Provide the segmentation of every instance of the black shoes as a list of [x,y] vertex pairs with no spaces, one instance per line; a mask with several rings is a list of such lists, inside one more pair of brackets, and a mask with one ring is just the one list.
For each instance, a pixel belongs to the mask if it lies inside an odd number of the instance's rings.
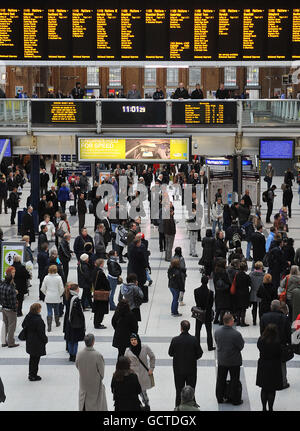
[[29,381],[40,381],[42,378],[40,376],[36,375],[37,376],[30,376],[28,377]]
[[76,355],[70,355],[69,360],[69,361],[74,362],[76,361]]
[[153,280],[150,280],[148,286],[151,286],[153,282]]
[[98,326],[94,326],[94,329],[107,329],[107,327],[101,324]]
[[213,348],[208,348],[208,351],[211,351],[216,350],[216,347],[211,347]]

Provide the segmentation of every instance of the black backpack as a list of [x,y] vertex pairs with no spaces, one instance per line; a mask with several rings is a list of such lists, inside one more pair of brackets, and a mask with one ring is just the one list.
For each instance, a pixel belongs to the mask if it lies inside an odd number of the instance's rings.
[[267,190],[263,192],[262,195],[262,200],[263,202],[267,202],[268,200],[268,190]]

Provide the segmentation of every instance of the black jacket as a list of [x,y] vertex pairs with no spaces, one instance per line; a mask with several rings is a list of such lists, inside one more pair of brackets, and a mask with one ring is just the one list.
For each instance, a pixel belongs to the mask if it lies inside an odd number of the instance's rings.
[[7,198],[8,192],[8,186],[6,182],[4,182],[0,181],[0,198]]
[[230,291],[231,283],[230,283],[228,275],[225,269],[224,270],[216,272],[214,272],[213,277],[214,286],[215,290],[215,301],[216,309],[223,310],[230,310],[231,308],[231,296]]
[[201,259],[203,263],[200,264],[203,264],[213,262],[213,259],[215,255],[216,240],[212,237],[204,237],[202,240],[202,244],[203,250],[202,257]]
[[109,258],[107,262],[107,267],[109,275],[113,276],[114,277],[118,277],[121,275],[122,271],[122,269],[118,262],[115,259]]
[[262,334],[267,325],[271,323],[276,324],[279,332],[280,342],[283,345],[292,343],[291,342],[291,329],[288,317],[284,315],[281,311],[271,311],[267,313],[266,313],[261,317],[260,322],[260,333]]
[[168,287],[171,288],[181,291],[184,291],[184,284],[185,286],[184,279],[184,275],[185,277],[184,271],[180,268],[173,268],[169,267],[168,272]]
[[82,215],[87,213],[87,209],[85,200],[80,198],[78,200],[78,205],[77,203],[78,209],[78,215],[80,214]]
[[139,411],[141,410],[140,406],[139,395],[142,391],[137,375],[132,372],[128,375],[121,381],[117,381],[113,376],[111,383],[111,388],[113,395],[114,403],[115,407],[115,411]]
[[114,329],[115,330],[112,345],[117,348],[124,348],[129,347],[130,343],[129,337],[133,333],[138,334],[138,323],[134,313],[130,311],[129,313],[124,314],[120,315],[120,314],[117,310],[113,315],[111,323]]
[[46,187],[49,181],[49,174],[47,173],[41,173],[40,176],[40,186],[42,187]]
[[15,267],[16,271],[14,279],[16,290],[21,294],[25,294],[27,291],[27,280],[30,279],[30,275],[26,268],[25,267],[21,262],[16,262],[12,265]]
[[214,299],[214,293],[206,286],[202,286],[194,290],[194,297],[196,305],[196,306],[206,310],[206,322],[208,322],[212,321],[212,317],[213,315],[212,310]]
[[251,240],[253,248],[253,256],[254,262],[261,261],[262,261],[266,253],[266,249],[265,248],[266,244],[266,240],[264,235],[258,231],[256,231],[256,232],[252,234]]
[[69,262],[71,259],[71,253],[69,241],[65,240],[67,239],[62,239],[62,241],[61,241],[58,249],[58,253],[60,260],[65,260]]
[[173,357],[173,366],[174,374],[184,375],[188,374],[197,373],[197,360],[201,358],[203,354],[201,347],[196,337],[190,335],[188,332],[184,331],[178,336],[173,338],[170,345],[168,352],[169,356]]
[[267,313],[270,311],[271,302],[275,299],[278,299],[277,289],[278,288],[274,287],[272,283],[268,283],[268,284],[263,283],[259,288],[257,292],[257,297],[261,299],[260,306],[260,314]]
[[79,265],[77,267],[78,283],[80,288],[85,289],[91,289],[92,285],[92,268],[90,264],[85,262],[80,261]]
[[188,99],[189,97],[188,91],[184,88],[182,90],[178,87],[175,91],[173,97],[173,99],[180,99],[178,98]]
[[236,276],[236,286],[235,303],[237,308],[240,309],[248,308],[249,305],[250,293],[251,280],[248,274],[247,274],[243,271],[239,271]]
[[38,277],[39,279],[43,279],[44,275],[44,270],[49,264],[49,253],[44,251],[40,251],[37,256],[38,270]]
[[204,98],[203,93],[201,89],[194,89],[196,90],[192,91],[191,95],[191,99],[202,99]]
[[29,312],[25,317],[22,323],[22,327],[25,329],[26,339],[26,352],[30,355],[38,357],[46,355],[45,345],[47,344],[48,340],[45,331],[45,324],[40,314],[36,314]]
[[139,286],[143,286],[145,283],[147,279],[146,274],[147,262],[145,256],[145,250],[143,246],[137,247],[136,245],[132,244],[131,245],[128,249],[128,256],[129,262],[128,260],[127,274],[134,273],[137,275],[138,283]]
[[74,243],[74,251],[79,262],[81,254],[85,253],[84,247],[85,243],[90,242],[93,246],[92,253],[94,250],[94,243],[92,237],[89,235],[88,234],[85,238],[81,235],[80,235],[76,237]]
[[19,205],[19,198],[18,194],[12,191],[9,196],[10,204],[10,208],[15,209],[17,209]]
[[35,241],[35,237],[34,220],[32,215],[27,212],[26,212],[23,217],[22,220],[21,231],[21,235],[29,235],[30,237],[30,241],[33,242]]

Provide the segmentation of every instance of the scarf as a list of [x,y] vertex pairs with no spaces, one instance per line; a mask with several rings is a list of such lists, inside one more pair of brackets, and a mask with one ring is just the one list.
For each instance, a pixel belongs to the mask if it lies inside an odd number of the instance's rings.
[[138,343],[136,346],[132,346],[131,342],[129,347],[131,351],[135,356],[139,357],[141,350],[141,342],[140,338],[138,334],[131,334],[130,339],[133,338],[137,339]]
[[79,297],[77,292],[73,290],[71,290],[69,291],[71,296],[72,296],[70,304],[69,315],[69,321],[71,318],[71,314],[73,306],[74,300]]

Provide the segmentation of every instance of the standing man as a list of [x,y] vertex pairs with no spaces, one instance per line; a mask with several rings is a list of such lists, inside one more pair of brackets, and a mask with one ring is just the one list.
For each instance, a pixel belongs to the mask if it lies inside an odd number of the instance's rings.
[[72,94],[73,99],[83,99],[84,95],[84,89],[81,88],[81,84],[80,82],[76,82],[75,86],[72,90],[71,94]]
[[107,257],[106,254],[106,247],[104,238],[105,228],[105,227],[103,223],[99,223],[97,226],[97,229],[95,233],[94,239],[95,251],[98,260],[98,258],[100,258],[104,259]]
[[251,241],[253,249],[253,267],[256,262],[260,261],[262,262],[264,257],[266,253],[266,240],[264,234],[262,233],[263,229],[263,226],[259,223],[256,228],[256,232],[252,234]]
[[204,98],[203,93],[203,92],[199,83],[197,83],[195,88],[196,89],[192,91],[191,95],[191,99],[202,99]]
[[223,209],[224,207],[222,203],[222,198],[220,197],[218,197],[216,202],[212,205],[211,215],[212,223],[212,231],[214,237],[216,230],[217,225],[220,232],[222,230],[223,218]]
[[225,83],[221,83],[219,88],[217,89],[216,94],[216,99],[228,99],[229,97],[229,91],[225,89],[224,84]]
[[127,99],[141,99],[141,95],[139,90],[137,90],[137,88],[136,84],[132,84],[131,88],[132,89],[128,91],[127,95]]
[[17,192],[17,188],[15,185],[9,196],[9,206],[11,209],[11,217],[10,222],[11,220],[11,225],[15,225],[15,220],[17,209],[19,205],[19,200],[20,202],[19,196]]
[[233,327],[234,323],[234,318],[231,313],[225,313],[223,317],[223,326],[215,331],[215,339],[217,347],[217,352],[218,368],[217,373],[216,394],[217,400],[219,404],[224,402],[226,385],[226,378],[229,370],[230,376],[230,392],[228,401],[235,405],[239,405],[243,403],[241,396],[241,385],[239,380],[240,376],[240,367],[242,364],[242,359],[241,352],[244,346],[244,341],[242,335]]
[[199,184],[200,184],[204,185],[203,186],[204,200],[204,202],[206,202],[206,198],[207,186],[208,181],[207,176],[206,176],[204,171],[202,170],[200,171]]
[[71,259],[72,255],[72,253],[70,249],[70,244],[71,236],[69,233],[65,233],[63,238],[60,243],[58,249],[58,255],[63,267],[63,270],[65,277],[66,282],[68,278],[69,268],[69,263]]
[[87,334],[84,338],[85,348],[77,354],[75,364],[79,372],[79,411],[108,411],[105,391],[105,387],[103,383],[105,365],[103,356],[99,352],[94,349],[95,339],[94,334]]
[[40,189],[41,197],[44,194],[46,194],[48,190],[49,175],[46,171],[46,169],[42,169],[42,172],[40,174]]
[[267,208],[266,223],[271,223],[270,217],[271,217],[273,209],[273,205],[275,196],[274,190],[276,189],[276,185],[273,185],[272,187],[268,189],[267,194]]
[[5,329],[5,343],[2,344],[2,348],[7,346],[11,348],[19,346],[20,345],[15,343],[14,333],[16,328],[17,318],[17,292],[15,288],[14,279],[15,274],[16,270],[13,266],[7,268],[5,275],[5,279],[0,283],[0,303],[2,306],[3,322]]
[[165,261],[170,262],[172,257],[172,250],[176,233],[176,226],[174,218],[174,209],[170,207],[170,215],[169,219],[163,219],[163,230],[165,237]]
[[80,192],[80,193],[77,205],[78,209],[79,227],[79,235],[80,233],[82,228],[84,227],[85,223],[85,216],[87,212],[87,209],[85,200],[85,196],[83,192]]
[[203,352],[199,343],[196,337],[189,334],[190,324],[186,319],[181,322],[181,334],[178,336],[173,338],[170,345],[168,353],[173,359],[173,368],[176,391],[176,400],[175,404],[176,408],[180,404],[181,398],[181,392],[184,386],[188,385],[195,389],[197,378],[197,360],[202,357]]
[[267,187],[269,190],[272,184],[272,180],[274,175],[274,168],[273,168],[271,163],[270,162],[267,166],[267,168],[265,170],[265,177],[264,179],[267,183]]
[[28,235],[30,239],[30,244],[35,241],[35,236],[34,221],[32,213],[33,213],[33,207],[28,205],[27,212],[23,215],[22,219],[21,228],[21,236]]
[[87,198],[87,194],[89,187],[89,179],[86,174],[86,171],[83,171],[81,176],[80,177],[79,182],[80,192],[83,193],[84,193],[85,198]]
[[4,205],[5,214],[7,214],[7,201],[8,191],[8,187],[5,176],[4,175],[1,177],[0,186],[0,214],[2,214],[2,203],[3,201]]

